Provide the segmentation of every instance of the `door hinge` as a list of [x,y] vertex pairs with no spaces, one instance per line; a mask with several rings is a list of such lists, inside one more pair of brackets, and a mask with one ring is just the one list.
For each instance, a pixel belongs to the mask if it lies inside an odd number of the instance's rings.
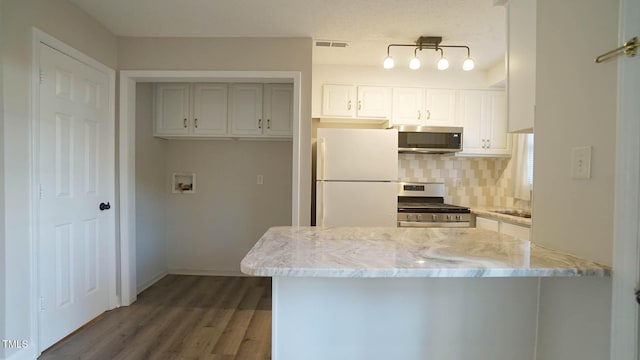
[[39,83],[42,84],[44,83],[45,76],[43,71],[41,68],[39,71]]
[[41,312],[45,311],[45,304],[44,297],[41,296],[39,299],[39,307]]

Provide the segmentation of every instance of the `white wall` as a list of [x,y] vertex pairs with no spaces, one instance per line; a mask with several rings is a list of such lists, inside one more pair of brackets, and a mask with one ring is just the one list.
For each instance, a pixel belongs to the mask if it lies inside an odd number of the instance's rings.
[[[291,203],[292,143],[288,141],[244,141],[230,140],[192,141],[170,140],[168,144],[166,170],[167,192],[169,192],[173,172],[196,172],[196,194],[169,193],[166,205],[166,221],[169,267],[169,273],[222,274],[240,275],[240,261],[270,226],[291,225]],[[263,175],[263,185],[257,184],[257,175]]]
[[[116,56],[117,46],[115,36],[70,2],[63,0],[3,0],[0,4],[2,8],[1,31],[4,37],[3,44],[4,128],[2,134],[4,139],[3,170],[4,174],[10,174],[10,178],[5,178],[5,191],[3,207],[11,210],[4,213],[5,261],[5,289],[11,289],[6,294],[6,337],[10,339],[31,339],[32,321],[30,312],[35,295],[30,293],[29,288],[32,264],[30,254],[30,230],[31,226],[29,218],[30,110],[30,92],[32,33],[33,25],[112,68],[116,67]],[[16,351],[7,351],[7,357]]]
[[312,40],[308,38],[135,38],[125,37],[118,39],[118,58],[119,68],[123,70],[226,70],[249,71],[301,71],[301,81],[300,167],[301,171],[299,192],[301,213],[298,223],[302,225],[310,224],[311,194],[311,146],[310,142],[311,116],[311,90]]
[[136,262],[137,289],[138,293],[167,273],[167,261],[166,210],[167,192],[165,171],[166,167],[167,146],[167,140],[157,138],[152,136],[153,122],[153,87],[151,83],[138,83],[136,87],[136,142],[135,146],[136,162]]
[[390,70],[386,70],[381,67],[344,65],[322,65],[314,64],[313,71],[312,115],[315,119],[321,116],[322,84],[382,85],[387,86],[421,86],[434,88],[465,89],[481,89],[488,88],[486,72],[481,71],[472,71],[468,72],[451,68],[445,71],[429,70],[421,69],[416,71],[398,68]]
[[[612,264],[614,183],[615,165],[617,77],[616,61],[599,64],[594,63],[594,57],[600,52],[617,46],[617,1],[581,0],[566,0],[562,1],[538,0],[537,61],[535,138],[534,205],[535,224],[533,238],[537,243],[595,260],[608,265]],[[591,178],[587,180],[572,179],[570,175],[571,148],[577,146],[592,146]]]
[[[594,64],[594,57],[606,50],[617,47],[618,1],[582,0],[538,0],[537,12],[537,54],[535,140],[535,159],[532,239],[536,243],[608,264],[612,265],[614,181],[617,77],[615,61],[603,64]],[[569,282],[544,280],[541,289],[541,308],[538,351],[541,359],[606,359],[609,347],[611,278],[596,282],[579,281]],[[593,146],[590,180],[575,180],[570,178],[570,153],[573,146]],[[559,291],[567,286],[573,287],[574,291]],[[561,331],[570,325],[574,332]]]

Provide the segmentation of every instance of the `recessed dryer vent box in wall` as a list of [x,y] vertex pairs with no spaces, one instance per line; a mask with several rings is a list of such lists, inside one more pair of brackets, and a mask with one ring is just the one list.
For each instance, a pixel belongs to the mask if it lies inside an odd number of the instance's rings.
[[196,173],[173,173],[172,179],[172,193],[195,193],[196,177]]

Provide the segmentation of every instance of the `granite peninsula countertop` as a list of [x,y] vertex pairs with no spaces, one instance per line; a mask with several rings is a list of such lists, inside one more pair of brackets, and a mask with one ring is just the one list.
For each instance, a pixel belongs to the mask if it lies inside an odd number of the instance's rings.
[[[494,218],[505,221],[520,225],[531,227],[532,222],[531,218],[526,218],[504,214],[499,213],[488,209],[476,208],[472,208],[471,211],[475,215],[487,217]],[[498,209],[501,210],[512,210],[510,209]]]
[[378,228],[356,227],[273,227],[266,232],[241,262],[241,270],[246,274],[258,276],[382,278],[403,277],[572,277],[583,276],[606,277],[611,275],[611,268],[591,261],[539,246],[495,232],[473,228]]

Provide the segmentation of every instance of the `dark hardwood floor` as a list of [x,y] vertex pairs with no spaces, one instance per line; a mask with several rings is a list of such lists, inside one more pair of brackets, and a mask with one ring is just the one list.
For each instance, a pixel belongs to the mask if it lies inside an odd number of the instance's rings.
[[47,360],[74,359],[217,359],[231,360],[258,359],[271,359],[271,278],[239,277],[190,276],[168,275],[139,295],[137,302],[128,307],[122,307],[106,313],[79,331],[46,350],[39,359]]

